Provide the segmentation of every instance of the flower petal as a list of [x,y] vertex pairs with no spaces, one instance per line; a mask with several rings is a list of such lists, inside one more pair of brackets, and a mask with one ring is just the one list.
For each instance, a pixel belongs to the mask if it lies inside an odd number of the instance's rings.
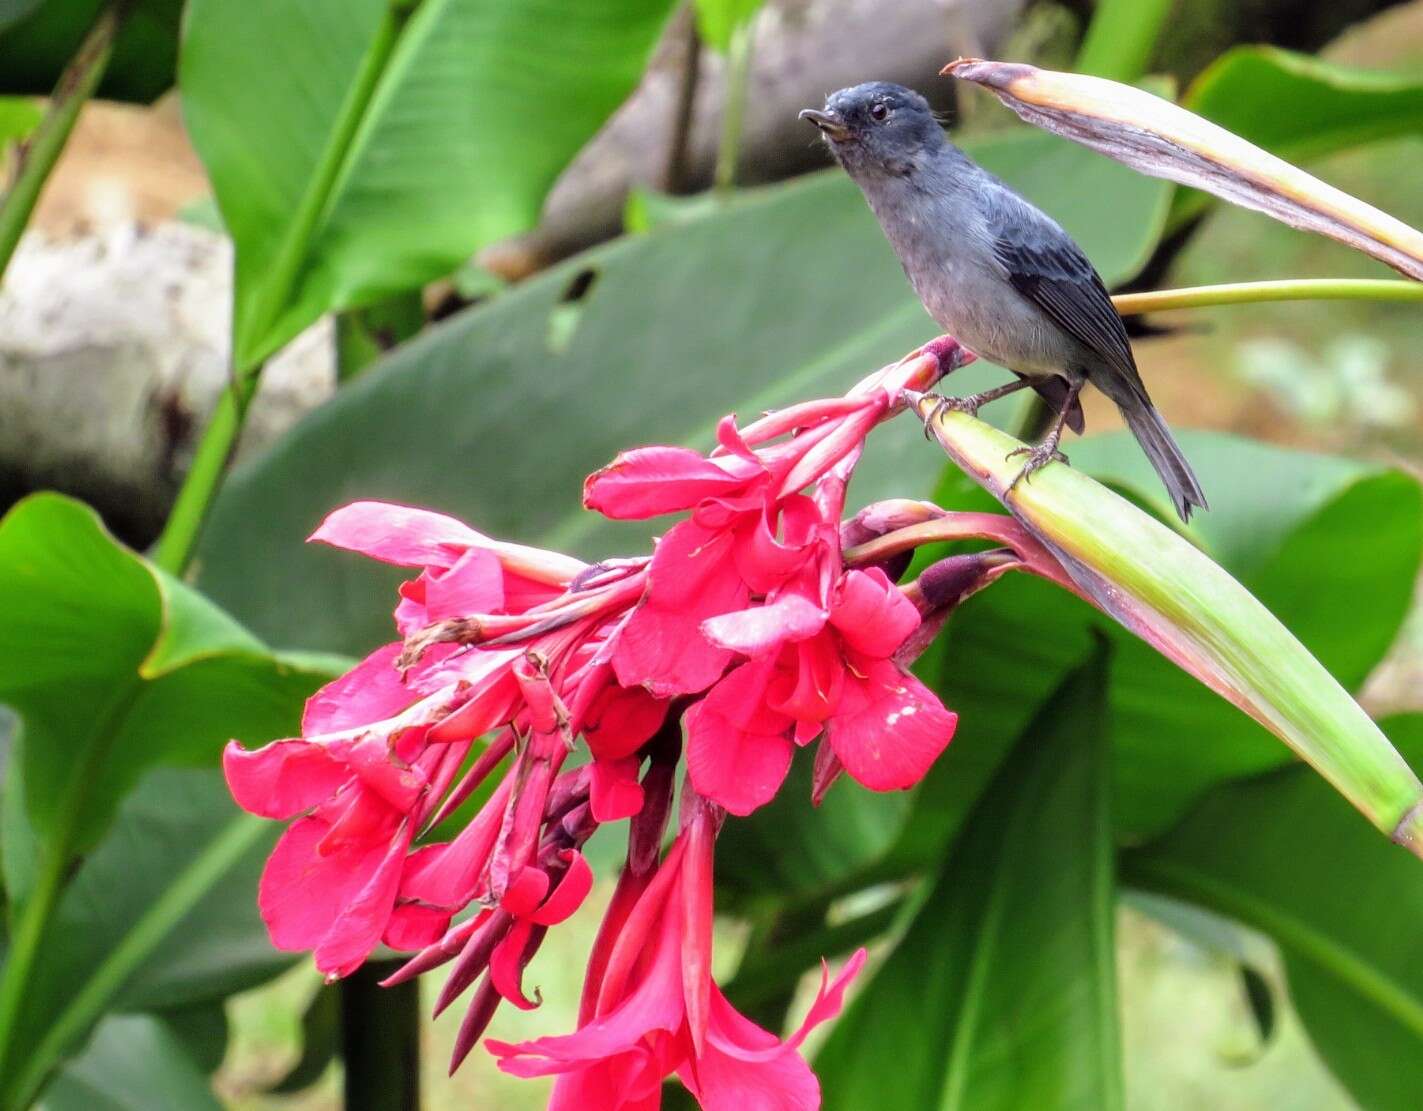
[[532,914],[543,901],[549,890],[550,878],[546,871],[530,865],[522,868],[509,884],[500,902],[501,908],[517,918],[526,917]]
[[642,685],[658,698],[700,691],[714,683],[731,660],[731,653],[708,642],[699,629],[707,617],[744,608],[750,594],[729,558],[732,539],[728,533],[705,529],[689,520],[675,526],[658,543],[649,571],[649,591],[620,632],[612,659],[615,674],[623,687]]
[[489,974],[495,988],[503,998],[523,1010],[534,1010],[538,1004],[526,998],[522,989],[522,977],[524,952],[534,927],[528,919],[520,919],[495,947],[490,959]]
[[594,760],[591,765],[590,800],[593,817],[598,823],[608,823],[633,816],[641,810],[643,802],[643,790],[636,777],[640,762],[635,756],[617,760]]
[[627,687],[609,683],[596,697],[585,716],[582,731],[590,750],[596,758],[614,760],[630,756],[655,734],[665,719],[669,702],[654,697],[641,686]]
[[429,623],[476,614],[498,613],[505,605],[503,569],[499,559],[491,550],[471,547],[449,569],[429,576],[425,588],[425,621]]
[[273,742],[257,750],[248,751],[235,741],[228,743],[223,752],[223,770],[230,791],[239,806],[251,813],[265,818],[286,819],[311,808],[334,795],[339,787],[353,776],[350,769],[335,759],[321,745],[294,739]]
[[405,686],[394,664],[403,647],[396,642],[378,648],[353,668],[321,688],[307,700],[303,714],[302,732],[307,738],[369,725],[393,717],[417,700],[418,695]]
[[583,500],[585,507],[613,519],[640,519],[689,509],[704,498],[732,492],[761,469],[740,460],[710,460],[697,452],[681,447],[653,446],[621,453],[612,463],[589,476],[585,482]]
[[447,931],[452,915],[451,911],[416,903],[397,903],[386,925],[382,940],[385,945],[398,951],[413,951],[423,949],[441,939]]
[[849,775],[872,790],[906,789],[919,781],[952,738],[957,719],[926,686],[891,661],[859,657],[853,671],[847,672],[839,705],[827,724],[828,739]]
[[449,516],[418,508],[376,501],[358,501],[337,509],[328,515],[309,540],[357,552],[381,561],[401,566],[452,566],[465,548],[490,544],[488,538]]
[[758,656],[777,650],[786,642],[804,640],[819,632],[827,620],[827,613],[801,594],[787,594],[774,602],[709,618],[702,623],[701,631],[708,640],[721,647],[749,656]]
[[559,924],[576,912],[591,889],[593,881],[593,873],[585,857],[576,850],[571,850],[571,859],[567,871],[540,908],[530,916],[534,923],[547,926]]
[[835,590],[829,619],[846,643],[855,650],[880,659],[888,658],[920,624],[920,617],[915,607],[878,567],[867,571],[851,570],[842,576]]
[[770,661],[753,661],[737,667],[686,712],[683,718],[687,736],[687,765],[691,782],[699,794],[708,797],[739,817],[750,813],[773,798],[788,772],[794,748],[787,736],[793,722],[765,706],[765,691],[774,671]]

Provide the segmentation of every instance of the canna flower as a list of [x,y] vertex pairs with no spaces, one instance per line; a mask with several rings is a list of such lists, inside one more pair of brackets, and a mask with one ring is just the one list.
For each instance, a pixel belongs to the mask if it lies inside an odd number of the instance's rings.
[[518,1076],[558,1075],[550,1111],[617,1111],[657,1108],[663,1079],[675,1073],[705,1109],[737,1111],[747,1106],[795,1111],[819,1107],[819,1085],[798,1049],[811,1029],[839,1012],[846,987],[863,965],[865,951],[857,952],[832,984],[824,974],[820,991],[801,1027],[784,1042],[744,1017],[727,1001],[710,976],[712,913],[712,857],[720,809],[693,795],[689,786],[683,829],[660,868],[628,911],[604,961],[596,954],[588,985],[597,1002],[576,1033],[513,1044],[491,1039],[486,1043],[505,1072]]
[[[585,483],[585,505],[622,520],[682,512],[648,555],[588,564],[559,553],[493,540],[437,512],[364,501],[333,511],[311,538],[416,571],[400,588],[393,621],[399,636],[311,696],[299,735],[252,750],[230,743],[223,762],[232,796],[253,814],[292,821],[265,866],[258,901],[275,946],[309,950],[328,979],[350,974],[379,943],[413,954],[387,984],[450,964],[435,1013],[470,992],[452,1068],[475,1046],[500,1004],[536,1008],[523,973],[547,934],[585,901],[594,880],[582,847],[601,824],[629,820],[628,855],[590,956],[576,1032],[520,1044],[488,1043],[506,1072],[558,1076],[554,1107],[655,1108],[663,1078],[676,1074],[705,1107],[817,1108],[819,1087],[798,1051],[809,1028],[837,1013],[863,952],[821,990],[803,1026],[784,1042],[737,1013],[710,978],[713,845],[725,813],[749,814],[780,788],[796,747],[817,741],[813,802],[844,772],[875,790],[915,784],[952,737],[956,718],[906,670],[959,598],[1015,566],[1057,575],[1046,553],[1027,553],[1007,518],[967,522],[968,534],[1007,539],[1008,549],[946,559],[900,587],[915,530],[947,515],[925,503],[884,502],[842,522],[847,487],[870,429],[902,408],[902,392],[927,386],[963,356],[947,339],[871,376],[844,397],[797,404],[741,427],[727,416],[710,455],[665,446],[628,451]],[[685,738],[687,772],[681,830],[665,859],[658,860]],[[480,788],[485,802],[460,831],[435,841],[450,816]]]

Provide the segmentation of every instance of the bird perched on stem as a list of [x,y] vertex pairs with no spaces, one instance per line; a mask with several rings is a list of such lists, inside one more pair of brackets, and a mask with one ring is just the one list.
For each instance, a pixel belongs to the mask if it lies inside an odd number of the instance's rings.
[[1016,381],[969,397],[940,399],[943,407],[974,413],[984,404],[1025,387],[1033,388],[1057,414],[1041,444],[1029,450],[1019,480],[1061,455],[1058,448],[1065,424],[1080,434],[1084,423],[1078,394],[1089,381],[1114,401],[1165,485],[1182,520],[1207,503],[1195,475],[1149,397],[1137,369],[1124,325],[1101,279],[1083,252],[1059,225],[950,143],[922,95],[898,85],[874,81],[833,93],[822,109],[807,109],[800,114],[819,128],[834,156],[860,188],[896,252],[917,295],[937,323],[975,354],[1013,370]]

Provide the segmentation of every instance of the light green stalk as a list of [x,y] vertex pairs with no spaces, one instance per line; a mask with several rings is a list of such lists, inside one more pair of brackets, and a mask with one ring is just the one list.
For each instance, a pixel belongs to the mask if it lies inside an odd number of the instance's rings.
[[[1248,591],[1184,537],[1081,472],[1055,462],[1014,485],[1023,464],[1021,456],[1010,457],[1021,442],[964,413],[944,412],[927,426],[955,463],[997,498],[1059,561],[1084,595],[1115,620],[1274,733],[1323,776],[1379,829],[1423,858],[1423,785],[1365,712],[1303,645]],[[934,400],[923,397],[918,406],[921,418],[931,413]]]

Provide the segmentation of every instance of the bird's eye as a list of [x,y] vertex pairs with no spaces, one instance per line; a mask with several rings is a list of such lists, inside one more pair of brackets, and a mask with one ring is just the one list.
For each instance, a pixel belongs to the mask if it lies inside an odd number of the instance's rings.
[[884,121],[889,116],[889,109],[887,105],[881,102],[873,104],[870,109],[870,114],[873,119],[878,122]]

